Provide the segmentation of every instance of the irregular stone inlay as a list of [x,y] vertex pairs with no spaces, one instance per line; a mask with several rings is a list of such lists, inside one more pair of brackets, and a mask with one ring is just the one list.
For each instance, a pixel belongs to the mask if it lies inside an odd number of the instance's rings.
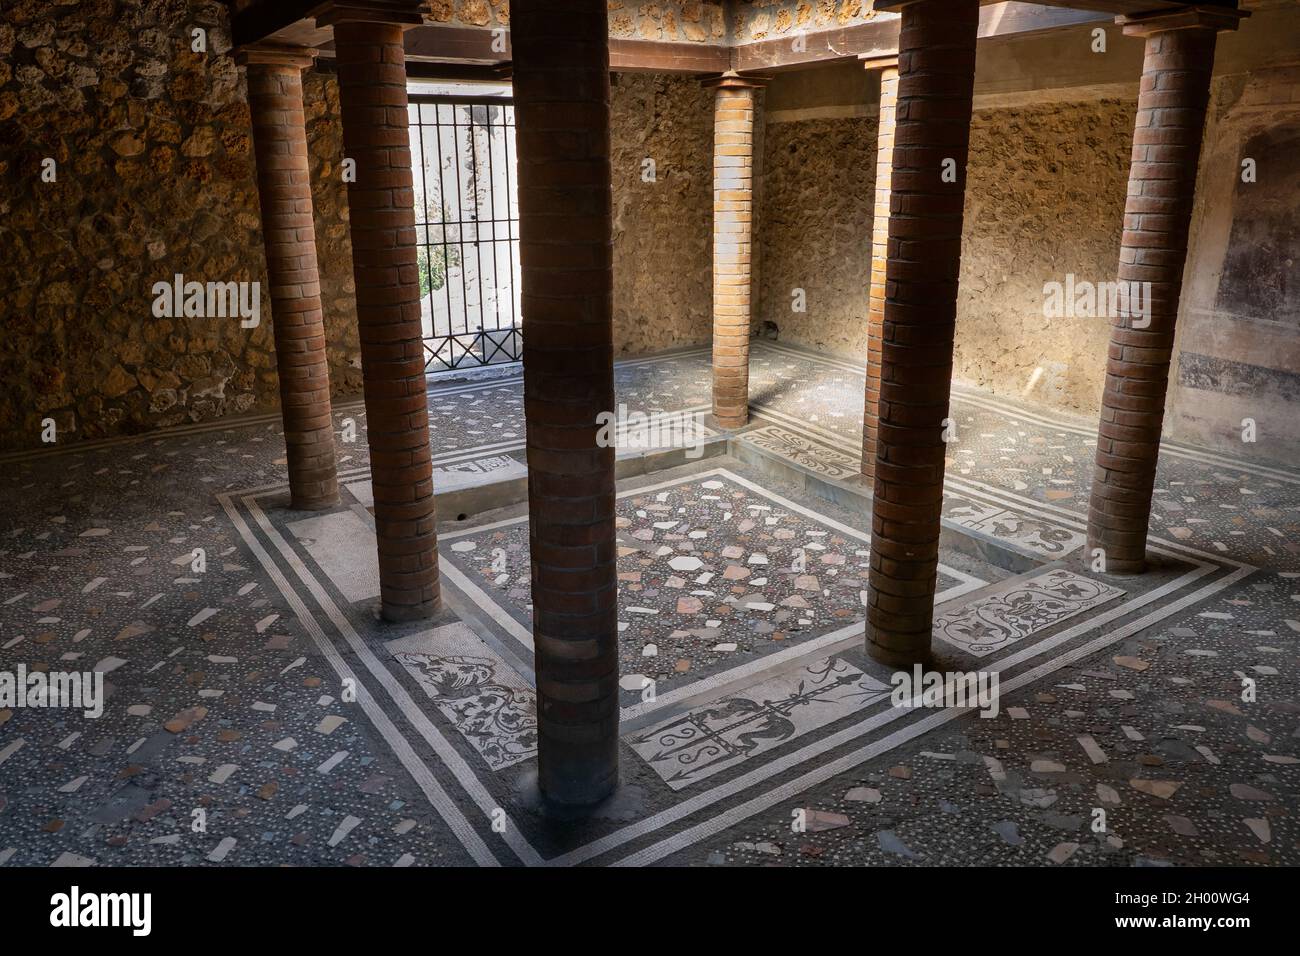
[[741,441],[772,452],[823,475],[833,478],[849,478],[859,473],[859,461],[851,456],[775,425],[770,425],[746,432],[738,436]]
[[1064,569],[1056,569],[1025,581],[1019,582],[937,618],[933,628],[933,636],[977,657],[986,656],[1008,645],[1124,594],[1123,590],[1084,577]]
[[386,644],[387,649],[427,693],[439,711],[474,748],[494,772],[537,755],[537,728],[535,694],[516,673],[463,623],[457,622]]
[[731,696],[715,700],[662,723],[629,740],[630,745],[673,790],[677,790],[856,711],[887,694],[888,687],[839,658],[823,658],[793,672],[779,675]]

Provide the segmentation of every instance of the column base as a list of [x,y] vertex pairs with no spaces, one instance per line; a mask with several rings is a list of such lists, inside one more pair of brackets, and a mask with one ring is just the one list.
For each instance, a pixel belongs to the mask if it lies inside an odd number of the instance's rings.
[[710,413],[705,416],[704,422],[706,426],[726,431],[735,431],[745,427],[749,424],[749,415],[721,417],[714,413]]
[[545,804],[556,810],[563,811],[579,817],[588,815],[613,795],[617,789],[617,780],[597,791],[582,791],[574,793],[562,791],[558,793],[539,790],[539,797]]
[[914,665],[928,665],[930,661],[930,633],[911,633],[905,636],[898,635],[894,636],[891,644],[881,644],[876,638],[876,631],[871,626],[871,622],[867,619],[865,631],[867,650],[867,656],[877,663],[890,667],[910,667]]
[[514,795],[517,804],[545,819],[561,823],[576,822],[594,819],[601,819],[625,822],[643,818],[651,809],[647,806],[645,791],[639,787],[624,785],[616,780],[606,795],[591,803],[565,803],[554,799],[540,789],[538,772],[534,769],[522,775],[515,787]]
[[[1108,547],[1103,541],[1089,537],[1081,557],[1084,564],[1091,568],[1094,553],[1099,550],[1104,554],[1104,566],[1100,573],[1119,575],[1135,575],[1144,573],[1147,569],[1146,550],[1144,545],[1140,551],[1132,545],[1118,550],[1113,545]],[[1125,553],[1117,555],[1117,550]]]
[[332,497],[312,498],[299,498],[291,495],[290,509],[298,511],[324,511],[341,506],[341,496],[336,493]]
[[1122,575],[1127,576],[1138,575],[1146,572],[1147,566],[1145,559],[1129,560],[1115,560],[1107,558],[1104,573],[1110,575]]
[[400,623],[427,620],[435,616],[441,608],[441,603],[440,599],[417,605],[393,605],[381,602],[380,609],[380,616],[382,620],[391,623]]
[[866,651],[871,660],[886,666],[897,668],[910,668],[917,664],[928,666],[931,660],[929,648],[905,649],[891,648],[874,642],[868,627],[866,643]]

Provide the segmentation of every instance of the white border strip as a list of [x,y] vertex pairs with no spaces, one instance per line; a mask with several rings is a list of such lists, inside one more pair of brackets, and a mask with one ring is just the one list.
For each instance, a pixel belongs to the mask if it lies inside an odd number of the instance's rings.
[[[551,865],[578,863],[602,854],[620,845],[696,812],[722,799],[745,790],[770,776],[781,773],[906,715],[911,709],[889,707],[846,728],[748,772],[590,844],[547,862]],[[1079,635],[1103,626],[1162,596],[1161,591],[1152,591],[1131,602],[1091,618],[1011,655],[987,663],[1001,673],[1004,668],[1036,657]],[[1069,655],[1058,655],[1039,666],[1039,677],[1052,672],[1074,658]],[[799,778],[801,786],[812,786],[834,775],[819,768]],[[1165,594],[1174,587],[1181,587],[1212,569],[1190,571],[1177,581],[1167,583],[1162,590]],[[1131,624],[1103,637],[1101,648],[1128,635]],[[1169,615],[1154,613],[1142,619],[1144,627]],[[1003,685],[1003,689],[1019,687],[1018,678]],[[969,711],[951,708],[953,718]],[[1202,590],[1212,594],[1215,583]]]
[[[500,808],[459,753],[438,730],[386,667],[382,664],[296,554],[271,525],[254,497],[243,500],[262,532],[273,540],[281,554],[303,583],[352,651],[384,689],[410,723],[438,755],[445,768],[451,772],[485,816],[489,817]],[[507,825],[502,838],[525,864],[535,865],[544,861],[523,836],[519,827]],[[295,611],[307,609],[295,595]],[[338,656],[331,644],[330,652]],[[457,808],[457,817],[464,821]]]
[[359,680],[320,627],[298,594],[291,588],[278,567],[252,533],[226,493],[216,495],[237,531],[266,570],[324,657],[341,681],[351,681],[359,690],[357,701],[373,725],[469,854],[480,866],[500,866],[499,862],[432,773]]

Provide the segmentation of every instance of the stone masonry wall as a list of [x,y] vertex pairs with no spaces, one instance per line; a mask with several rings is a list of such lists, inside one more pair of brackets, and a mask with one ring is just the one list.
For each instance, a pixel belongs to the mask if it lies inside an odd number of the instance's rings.
[[[1113,281],[1122,220],[1134,102],[1106,100],[976,110],[970,149],[954,376],[1002,394],[1021,394],[1037,368],[1042,367],[1030,396],[1049,404],[1091,411],[1096,405],[1104,370],[1109,323],[1098,319],[1046,319],[1043,315],[1043,285],[1073,272],[1078,280]],[[866,318],[876,126],[875,117],[841,117],[774,123],[767,128],[763,244],[764,268],[759,333],[864,361],[866,356]],[[807,312],[791,310],[793,288],[807,291]]]
[[743,43],[786,36],[802,31],[816,31],[838,26],[851,26],[884,17],[895,17],[898,13],[882,13],[875,10],[874,0],[737,0],[732,4],[731,13],[734,35]]
[[967,185],[954,376],[999,394],[1028,397],[1046,404],[1093,413],[1103,385],[1110,320],[1103,318],[1044,317],[1044,283],[1064,283],[1071,272],[1077,281],[1114,282],[1116,274],[1136,102],[1104,100],[977,110],[973,122]]
[[[614,317],[616,354],[629,355],[709,342],[711,337],[713,92],[691,78],[644,74],[620,74],[612,89],[612,139],[614,266]],[[643,179],[643,162],[654,161],[654,181]]]
[[[877,122],[874,116],[815,119],[767,124],[763,160],[764,189],[761,201],[758,243],[761,247],[760,295],[755,315],[755,334],[861,359],[865,365],[867,342],[866,317],[874,189]],[[803,289],[805,312],[794,312],[795,289]]]
[[[76,3],[3,0],[0,4],[0,176],[10,185],[0,202],[0,289],[4,290],[0,352],[0,447],[27,447],[38,443],[42,418],[54,418],[62,439],[100,437],[271,407],[277,402],[271,323],[243,73],[230,57],[226,13],[221,3],[174,0],[80,0]],[[333,78],[312,75],[306,84],[316,178],[317,224],[334,390],[354,390],[356,341],[343,185],[322,172],[340,152]],[[155,318],[152,285],[180,273],[190,281],[262,281],[261,324],[244,330],[237,319]],[[206,30],[207,52],[191,51],[191,30]],[[55,182],[41,181],[42,160],[55,160]]]
[[[0,450],[37,446],[45,417],[56,420],[60,441],[104,437],[276,407],[278,394],[244,75],[231,58],[226,7],[213,0],[0,0],[0,176],[7,184],[0,201]],[[711,94],[691,78],[626,75],[613,90],[617,346],[622,355],[708,342],[710,313]],[[330,72],[309,70],[303,80],[331,388],[335,395],[357,395],[361,385],[346,191],[338,167],[343,155],[337,82]],[[152,286],[178,273],[197,281],[258,281],[263,284],[259,328],[243,329],[236,319],[154,318]],[[686,4],[683,25],[711,16],[712,7]],[[207,53],[191,52],[191,30],[207,30]],[[646,156],[656,161],[656,182],[642,182],[641,163]],[[42,159],[56,160],[56,181],[41,182]]]
[[[724,4],[721,0],[661,0],[655,3],[642,3],[635,0],[607,0],[609,35],[614,38],[656,40],[675,42],[718,42],[725,38],[727,25]],[[508,0],[429,0],[426,22],[463,26],[487,27],[508,26],[510,22]]]

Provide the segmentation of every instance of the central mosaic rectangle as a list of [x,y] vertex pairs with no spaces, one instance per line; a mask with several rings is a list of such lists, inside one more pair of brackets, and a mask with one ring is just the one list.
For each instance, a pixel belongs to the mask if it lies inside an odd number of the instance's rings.
[[[865,620],[870,537],[720,469],[620,494],[617,509],[620,674],[625,696],[636,701],[652,685],[656,693],[759,660],[763,657]],[[531,631],[531,598],[527,517],[443,536],[443,553],[485,599]],[[943,566],[939,576],[939,602],[977,588],[986,582]]]

